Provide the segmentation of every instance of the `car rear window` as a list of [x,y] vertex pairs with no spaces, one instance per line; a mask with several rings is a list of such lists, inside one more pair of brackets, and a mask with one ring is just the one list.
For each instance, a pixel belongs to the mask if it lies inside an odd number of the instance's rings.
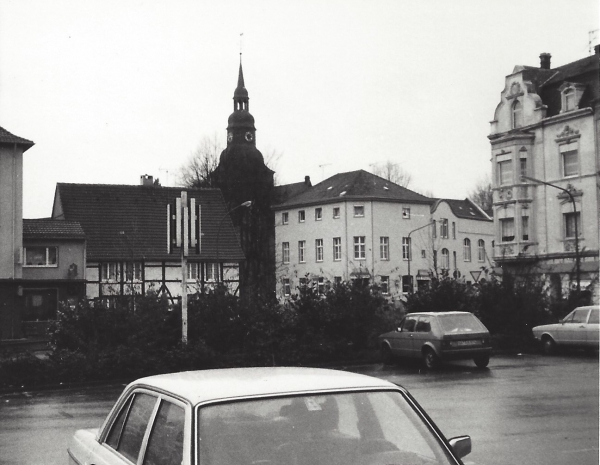
[[444,332],[447,333],[470,332],[478,332],[487,331],[487,329],[474,315],[468,314],[453,314],[451,315],[439,315],[438,318]]

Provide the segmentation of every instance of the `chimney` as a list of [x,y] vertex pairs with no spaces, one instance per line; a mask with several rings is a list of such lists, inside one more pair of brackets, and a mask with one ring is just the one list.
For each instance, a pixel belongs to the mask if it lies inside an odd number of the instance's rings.
[[541,53],[540,56],[540,68],[543,69],[550,69],[551,67],[551,54],[549,53]]
[[152,186],[154,185],[153,176],[145,174],[145,175],[140,176],[140,185],[143,186]]
[[306,186],[311,187],[312,187],[311,181],[310,180],[310,176],[305,176],[305,180],[304,182]]

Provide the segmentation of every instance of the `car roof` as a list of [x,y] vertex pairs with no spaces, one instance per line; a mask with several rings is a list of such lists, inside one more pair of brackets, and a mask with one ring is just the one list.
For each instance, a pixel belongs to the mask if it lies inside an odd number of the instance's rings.
[[422,312],[410,313],[405,316],[422,316],[420,315],[429,316],[450,315],[473,315],[473,314],[469,312],[457,311],[445,311],[441,312]]
[[300,393],[346,389],[397,388],[397,386],[389,382],[369,376],[335,370],[311,368],[287,367],[269,367],[265,368],[236,368],[181,372],[154,376],[139,379],[130,384],[128,388],[139,386],[152,388],[156,390],[164,391],[185,399],[193,405],[203,402],[253,396]]

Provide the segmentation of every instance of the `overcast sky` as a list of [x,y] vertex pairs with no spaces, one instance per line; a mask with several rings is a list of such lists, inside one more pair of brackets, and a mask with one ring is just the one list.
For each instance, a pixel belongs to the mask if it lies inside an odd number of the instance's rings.
[[370,165],[392,159],[413,177],[409,188],[447,198],[463,198],[490,170],[489,126],[507,76],[516,64],[539,66],[539,53],[552,53],[552,68],[589,56],[589,32],[598,29],[598,0],[344,0],[287,1],[117,0],[0,0],[0,127],[36,143],[24,156],[24,216],[28,218],[50,216],[56,182],[137,184],[142,173],[159,177],[163,185],[177,185],[177,172],[204,137],[217,133],[223,144],[238,72],[240,36],[243,32],[243,62],[245,81],[257,130],[257,146],[264,154],[274,150],[283,153],[275,167],[279,183],[299,182],[309,175],[314,184],[336,173],[359,169],[371,170]]

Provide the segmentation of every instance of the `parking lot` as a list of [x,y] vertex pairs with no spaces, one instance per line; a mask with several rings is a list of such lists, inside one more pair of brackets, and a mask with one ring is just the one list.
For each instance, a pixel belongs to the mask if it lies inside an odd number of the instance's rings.
[[[553,357],[537,355],[493,356],[488,369],[478,370],[472,362],[458,362],[446,365],[434,372],[423,370],[418,362],[401,362],[391,365],[376,364],[340,368],[390,380],[408,388],[442,430],[447,437],[469,434],[473,440],[473,452],[466,458],[466,462],[489,465],[515,463],[542,463],[546,465],[571,463],[598,465],[598,435],[599,389],[598,354],[590,355],[575,352]],[[98,427],[124,386],[116,384],[75,389],[5,394],[0,394],[0,464],[5,465],[39,463],[50,465],[67,463],[66,447],[75,429]]]

